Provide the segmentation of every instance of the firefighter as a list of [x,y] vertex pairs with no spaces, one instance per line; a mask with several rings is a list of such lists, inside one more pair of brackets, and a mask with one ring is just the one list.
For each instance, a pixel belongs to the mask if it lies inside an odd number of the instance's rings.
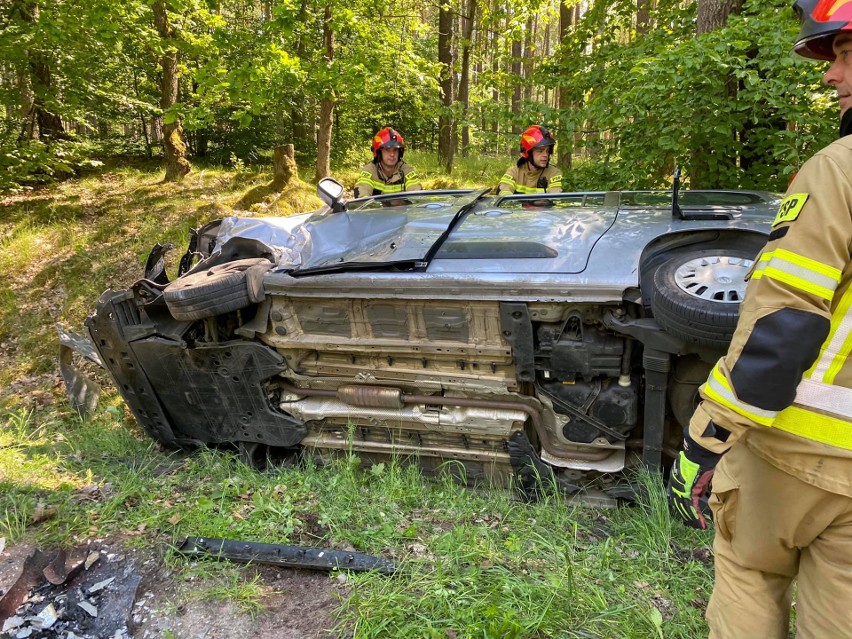
[[706,614],[712,638],[787,638],[794,578],[798,580],[796,614],[799,638],[852,639],[852,348],[852,135],[852,45],[852,0],[797,0],[794,5],[802,23],[794,49],[800,56],[832,62],[823,80],[836,89],[841,113],[841,138],[817,153],[802,166],[781,203],[766,244],[752,270],[739,321],[727,354],[715,366],[700,391],[702,399],[685,433],[684,449],[675,460],[669,481],[669,499],[674,511],[691,527],[706,528],[709,514],[702,509],[702,496],[713,479],[709,506],[714,521],[715,584]]
[[562,191],[561,183],[562,175],[560,170],[550,165],[550,161],[555,145],[555,140],[549,130],[542,126],[532,124],[520,137],[519,157],[515,166],[510,167],[501,178],[498,187],[498,194],[515,193],[523,194],[550,193],[558,193]]
[[372,148],[373,160],[363,167],[354,189],[355,198],[390,193],[423,190],[418,177],[412,167],[403,161],[405,150],[405,144],[402,135],[389,126],[378,131],[372,140]]

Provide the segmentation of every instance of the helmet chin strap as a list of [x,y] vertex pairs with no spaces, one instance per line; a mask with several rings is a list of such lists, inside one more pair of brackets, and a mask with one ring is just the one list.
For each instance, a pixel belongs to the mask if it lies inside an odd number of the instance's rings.
[[848,108],[842,115],[840,124],[839,137],[844,137],[848,135],[852,134],[852,108]]

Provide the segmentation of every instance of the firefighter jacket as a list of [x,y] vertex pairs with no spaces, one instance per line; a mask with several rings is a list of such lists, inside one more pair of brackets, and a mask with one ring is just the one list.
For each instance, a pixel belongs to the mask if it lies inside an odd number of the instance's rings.
[[379,163],[369,162],[363,167],[354,188],[355,197],[361,197],[408,191],[423,190],[418,177],[412,166],[400,160],[397,165],[395,170],[390,176],[386,176]]
[[529,162],[523,162],[521,166],[511,166],[501,178],[498,187],[498,194],[503,193],[533,194],[540,193],[557,193],[562,192],[562,175],[560,170],[552,166],[548,166],[542,169],[529,170]]
[[767,244],[754,263],[735,334],[726,356],[718,361],[700,392],[703,399],[690,422],[690,435],[704,448],[721,454],[742,437],[751,450],[776,467],[820,488],[852,497],[852,281],[852,135],[832,143],[805,163],[791,184],[772,225]]

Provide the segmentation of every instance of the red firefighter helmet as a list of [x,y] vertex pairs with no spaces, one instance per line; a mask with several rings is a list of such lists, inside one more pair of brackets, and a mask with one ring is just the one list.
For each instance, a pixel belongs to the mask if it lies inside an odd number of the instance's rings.
[[798,15],[801,23],[801,27],[794,46],[794,51],[804,57],[819,60],[835,60],[835,55],[832,48],[834,37],[841,31],[852,31],[852,0],[795,0],[794,9]]
[[520,157],[524,159],[529,159],[529,153],[533,148],[550,146],[555,148],[555,140],[549,130],[542,126],[536,125],[532,125],[521,134],[520,141]]
[[400,161],[404,157],[405,146],[403,136],[391,127],[384,127],[377,132],[372,141],[372,150],[374,161],[380,161],[378,153],[379,149],[389,149],[396,148],[400,149],[399,156]]

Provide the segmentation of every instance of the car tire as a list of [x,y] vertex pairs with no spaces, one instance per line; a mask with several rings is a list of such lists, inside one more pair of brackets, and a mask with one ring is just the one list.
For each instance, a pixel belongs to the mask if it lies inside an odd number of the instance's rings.
[[182,321],[193,321],[244,308],[262,300],[262,290],[258,295],[256,278],[249,277],[249,270],[262,269],[263,273],[273,264],[265,258],[249,258],[218,265],[186,275],[174,281],[164,289],[163,296],[171,315],[176,319]]
[[731,340],[739,318],[739,309],[746,286],[745,277],[751,267],[755,256],[753,252],[742,249],[715,248],[681,252],[670,258],[657,269],[653,277],[653,314],[658,323],[669,333],[686,341],[704,346],[725,349]]

